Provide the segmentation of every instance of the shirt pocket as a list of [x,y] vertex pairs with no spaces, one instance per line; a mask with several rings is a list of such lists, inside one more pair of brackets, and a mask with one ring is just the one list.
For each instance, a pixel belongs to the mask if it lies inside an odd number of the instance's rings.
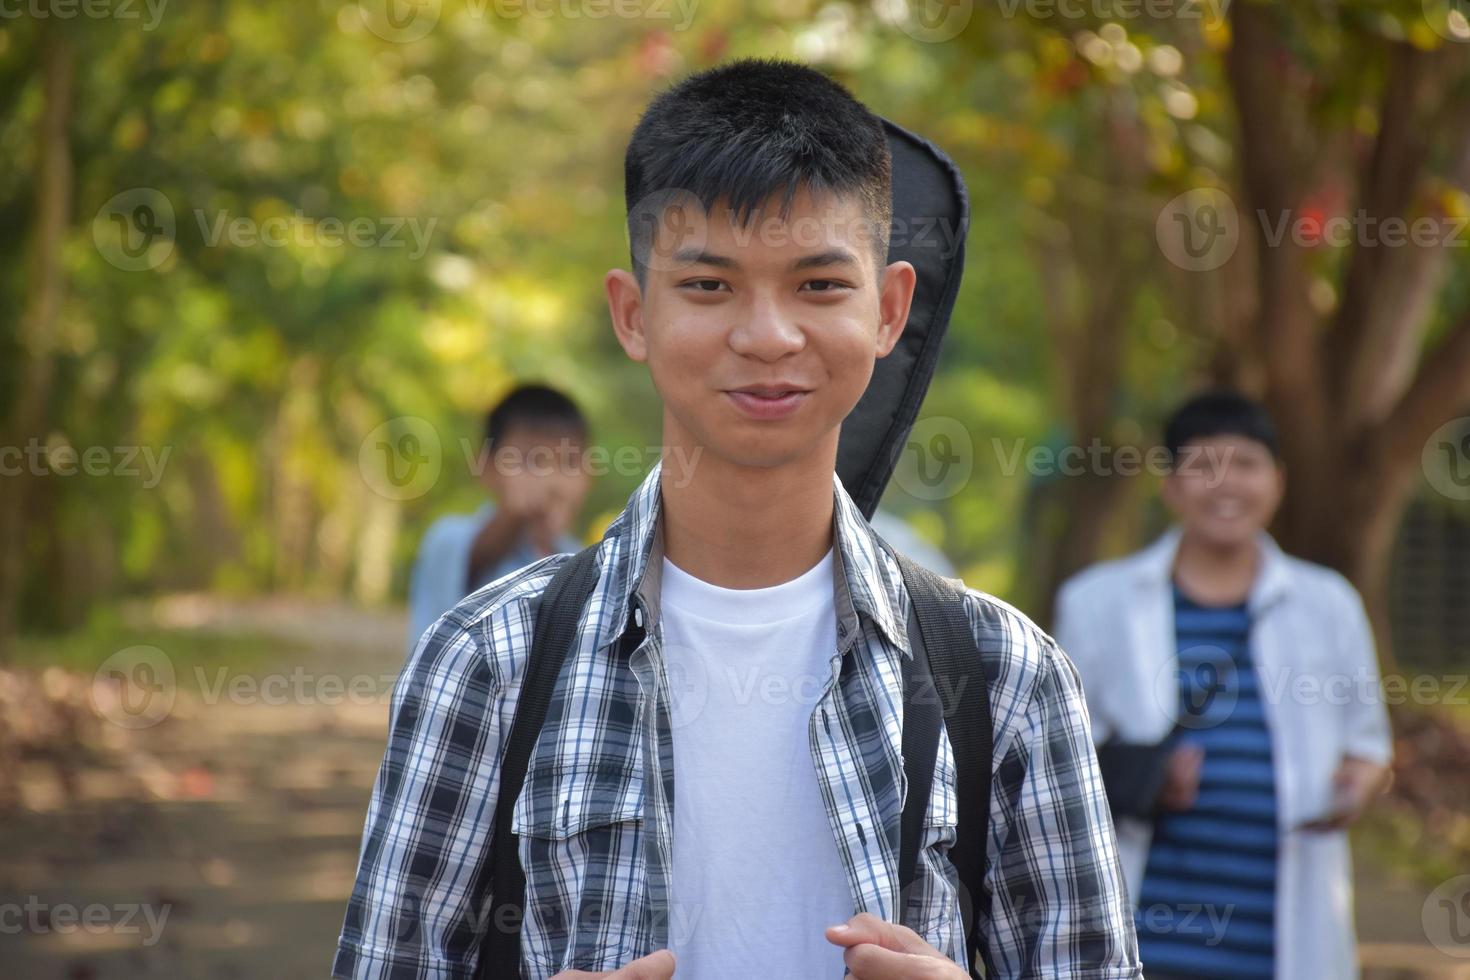
[[519,839],[519,849],[526,882],[526,911],[521,933],[523,956],[539,977],[570,969],[598,971],[616,968],[628,933],[635,931],[643,916],[644,888],[643,866],[644,780],[640,769],[614,762],[578,762],[568,765],[539,767],[529,771],[513,812],[512,829]]

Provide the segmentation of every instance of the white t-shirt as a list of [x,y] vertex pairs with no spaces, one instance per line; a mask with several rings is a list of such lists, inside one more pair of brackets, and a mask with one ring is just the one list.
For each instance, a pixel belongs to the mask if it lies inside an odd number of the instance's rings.
[[669,946],[677,958],[676,980],[837,980],[844,975],[843,949],[826,941],[824,927],[850,919],[855,910],[811,759],[808,726],[815,706],[831,678],[837,638],[831,551],[817,565],[794,580],[767,588],[735,591],[700,581],[664,559],[660,603],[670,690],[675,793]]

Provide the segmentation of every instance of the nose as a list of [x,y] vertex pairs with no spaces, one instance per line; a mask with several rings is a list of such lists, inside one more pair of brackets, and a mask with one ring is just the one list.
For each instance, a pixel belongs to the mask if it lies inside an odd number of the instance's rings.
[[736,353],[766,361],[774,361],[802,350],[807,342],[804,330],[783,306],[777,297],[770,295],[758,295],[753,297],[729,335],[729,345]]

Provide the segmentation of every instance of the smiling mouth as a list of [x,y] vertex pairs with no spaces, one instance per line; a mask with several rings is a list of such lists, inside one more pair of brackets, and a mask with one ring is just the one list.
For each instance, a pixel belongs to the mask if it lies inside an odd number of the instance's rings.
[[725,392],[735,406],[743,414],[756,420],[774,420],[784,418],[795,412],[810,394],[810,390],[784,386],[758,386],[740,389],[730,390]]

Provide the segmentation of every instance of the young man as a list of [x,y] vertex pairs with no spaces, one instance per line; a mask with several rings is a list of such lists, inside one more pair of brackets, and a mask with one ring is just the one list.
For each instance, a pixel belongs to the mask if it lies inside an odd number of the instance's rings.
[[[946,857],[958,820],[952,747],[942,735],[914,886],[900,898],[897,847],[903,793],[901,672],[908,602],[898,567],[834,476],[839,428],[905,324],[916,278],[908,263],[886,264],[891,166],[881,122],[832,80],[794,63],[741,61],[696,75],[654,100],[632,136],[625,161],[634,271],[610,271],[604,280],[615,333],[628,356],[647,365],[663,404],[664,456],[699,460],[686,480],[656,466],[600,542],[598,578],[517,800],[497,800],[498,762],[516,707],[540,594],[564,558],[554,556],[464,600],[420,644],[395,693],[390,744],[369,811],[361,865],[334,966],[337,977],[469,977],[477,964],[493,809],[512,805],[527,890],[520,951],[526,975],[697,980],[762,978],[966,978],[956,870]],[[970,614],[1002,623],[1004,652],[991,688],[994,748],[986,894],[975,896],[991,978],[1137,978],[1136,942],[1075,670],[1051,640],[1012,608],[970,590]]]
[[[1163,497],[1179,524],[1138,555],[1092,567],[1065,583],[1058,597],[1056,635],[1071,653],[1085,682],[1093,729],[1119,820],[1118,836],[1137,909],[1138,944],[1150,977],[1253,980],[1356,977],[1349,850],[1345,830],[1382,786],[1391,746],[1369,622],[1353,587],[1337,572],[1285,555],[1266,532],[1285,482],[1271,421],[1263,409],[1231,391],[1202,394],[1179,409],[1165,430],[1173,467],[1163,482]],[[1116,751],[1133,761],[1114,769],[1109,760]]]
[[577,550],[578,544],[567,533],[585,498],[590,481],[578,458],[587,436],[586,418],[566,395],[545,385],[521,385],[510,392],[488,414],[485,424],[485,444],[480,458],[481,482],[496,504],[486,503],[471,514],[447,515],[431,525],[423,538],[411,576],[409,603],[409,652],[437,618],[476,589],[550,554]]

